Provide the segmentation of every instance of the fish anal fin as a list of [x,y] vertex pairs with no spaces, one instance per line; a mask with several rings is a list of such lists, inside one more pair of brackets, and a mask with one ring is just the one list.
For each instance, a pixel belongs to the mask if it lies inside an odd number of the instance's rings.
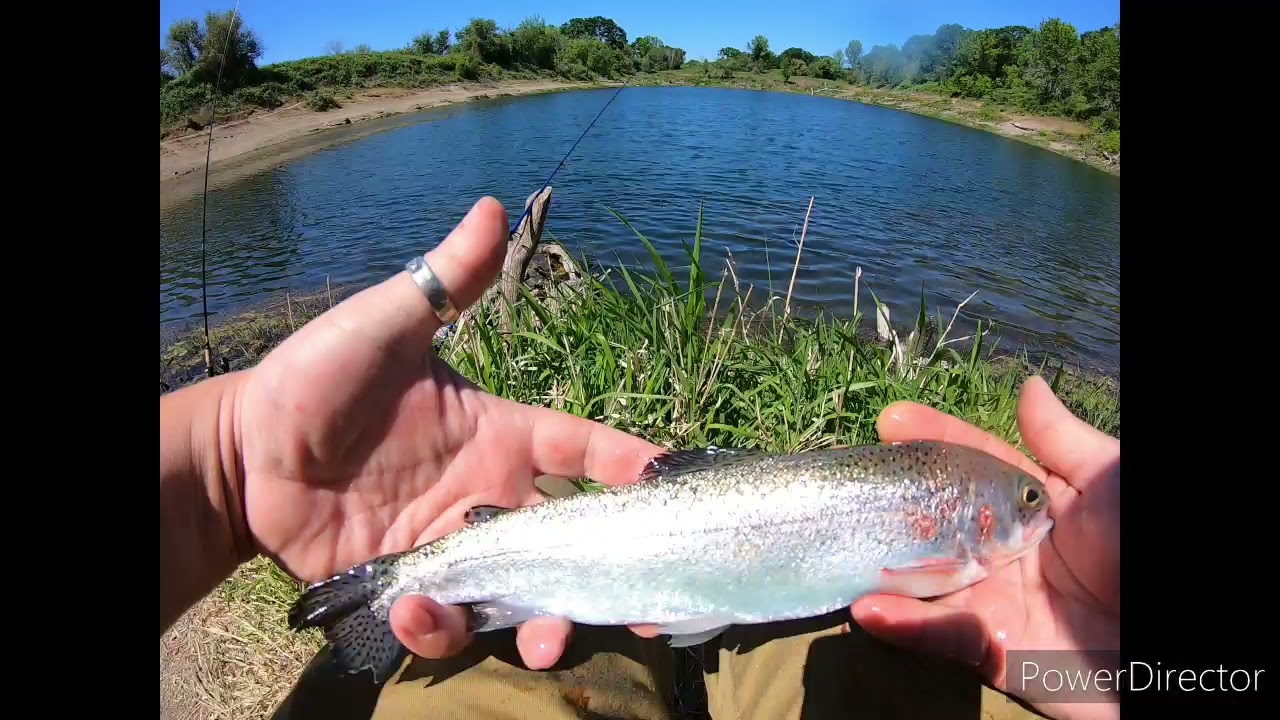
[[674,648],[694,646],[709,641],[721,633],[733,623],[726,618],[710,616],[657,625],[657,631],[661,634],[670,635],[669,645]]
[[918,598],[935,597],[952,593],[975,583],[987,576],[987,569],[976,559],[930,559],[906,566],[881,569],[879,592]]
[[670,479],[696,472],[760,460],[772,456],[765,451],[750,449],[728,449],[713,447],[706,448],[681,450],[665,452],[651,458],[640,475],[639,480]]
[[492,505],[478,505],[467,510],[464,516],[464,521],[469,524],[473,524],[485,522],[494,518],[500,515],[511,511],[511,509]]

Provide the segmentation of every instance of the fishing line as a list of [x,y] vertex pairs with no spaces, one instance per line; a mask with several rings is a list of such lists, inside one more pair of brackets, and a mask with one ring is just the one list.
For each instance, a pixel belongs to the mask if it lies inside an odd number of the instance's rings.
[[206,370],[206,375],[212,378],[214,371],[208,316],[207,295],[207,204],[209,168],[219,89],[231,40],[235,32],[234,26],[238,16],[239,0],[237,0],[233,10],[214,88],[207,146],[202,199],[201,256],[201,277],[202,313],[204,329]]
[[[594,126],[605,111],[628,84],[634,75],[627,79],[610,98],[584,130],[575,142],[565,154],[554,169],[546,179],[534,196],[545,190],[576,148]],[[532,210],[534,203],[530,202],[509,230],[509,235],[515,235],[520,225]],[[443,328],[440,334],[435,339],[437,343],[441,343],[451,335],[456,325],[456,321]]]
[[[634,75],[626,80],[610,98],[560,161],[535,195],[539,194],[549,186],[553,178],[563,166],[573,151],[592,128],[608,107],[628,84]],[[533,204],[530,203],[510,229],[509,234],[514,235],[520,224],[532,209]]]

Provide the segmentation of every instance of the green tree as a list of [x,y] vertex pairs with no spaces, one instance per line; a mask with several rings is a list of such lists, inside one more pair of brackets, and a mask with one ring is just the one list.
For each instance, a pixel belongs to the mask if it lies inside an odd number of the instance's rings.
[[1007,26],[1002,28],[990,29],[967,33],[957,47],[953,70],[955,75],[985,76],[995,81],[1002,81],[1006,75],[1005,68],[1018,65],[1019,59],[1019,49],[1025,39],[1034,31],[1030,28],[1023,26]]
[[478,18],[470,21],[468,25],[456,33],[457,46],[460,51],[472,54],[482,61],[508,67],[512,60],[510,39],[498,30],[495,20]]
[[1024,42],[1025,69],[1023,75],[1026,81],[1036,93],[1040,104],[1058,109],[1064,108],[1074,92],[1073,81],[1073,66],[1080,52],[1080,40],[1075,27],[1057,18],[1053,18],[1042,23],[1037,31],[1026,38]]
[[762,35],[757,35],[748,43],[748,49],[752,62],[756,65],[759,70],[769,50],[768,40]]
[[408,49],[412,52],[424,55],[434,55],[439,53],[435,43],[435,35],[434,31],[428,30],[414,37],[411,41]]
[[369,54],[373,52],[372,48],[366,43],[360,43],[351,51],[355,54]]
[[622,51],[628,46],[626,32],[611,19],[599,16],[587,18],[572,18],[560,27],[560,31],[566,38],[577,38],[590,37],[598,39],[616,51]]
[[664,44],[657,36],[643,36],[633,41],[632,46],[635,56],[641,58],[645,57],[652,47],[662,47]]
[[780,68],[784,83],[789,82],[793,72],[792,60],[788,59],[787,60],[780,62]]
[[809,64],[809,72],[811,76],[826,79],[836,80],[840,77],[840,66],[833,57],[825,56],[816,58],[813,63]]
[[204,33],[197,20],[179,20],[171,24],[166,37],[168,63],[180,74],[185,74],[192,71],[197,67],[205,40]]
[[1078,88],[1088,100],[1091,114],[1102,114],[1107,116],[1103,126],[1107,129],[1117,129],[1120,106],[1120,35],[1114,28],[1103,28],[1098,30],[1087,32],[1082,36],[1078,77]]
[[240,86],[256,68],[256,62],[263,52],[261,42],[255,33],[244,25],[241,17],[232,11],[218,12],[207,12],[203,28],[194,20],[182,20],[174,22],[167,33],[167,48],[170,58],[170,65],[184,74],[194,73],[201,82],[214,82],[221,70],[223,79],[231,88]]
[[817,58],[814,54],[797,47],[791,47],[780,53],[778,57],[780,62],[784,59],[796,59],[806,64],[812,63]]
[[735,58],[740,56],[743,54],[741,50],[733,47],[725,47],[720,49],[718,55],[719,59],[723,60]]
[[862,45],[860,41],[856,40],[852,40],[847,45],[844,52],[844,63],[848,68],[853,69],[857,68],[858,62],[862,54]]
[[524,20],[511,34],[511,43],[514,60],[518,64],[546,69],[555,69],[556,59],[560,43],[560,34],[558,29],[545,23],[540,16],[533,16]]
[[174,74],[168,70],[169,58],[168,52],[164,48],[160,48],[160,85],[162,86],[167,82],[174,78]]
[[443,55],[451,50],[450,35],[448,28],[438,31],[434,45],[436,52]]
[[868,82],[876,85],[895,86],[906,80],[906,60],[901,50],[894,43],[886,46],[874,46],[863,59],[862,64]]

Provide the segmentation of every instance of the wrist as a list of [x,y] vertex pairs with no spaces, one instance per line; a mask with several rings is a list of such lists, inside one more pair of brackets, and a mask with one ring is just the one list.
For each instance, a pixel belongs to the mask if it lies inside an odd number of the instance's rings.
[[254,554],[244,515],[244,473],[238,427],[238,405],[247,372],[218,376],[161,397],[161,455],[160,482],[162,630]]

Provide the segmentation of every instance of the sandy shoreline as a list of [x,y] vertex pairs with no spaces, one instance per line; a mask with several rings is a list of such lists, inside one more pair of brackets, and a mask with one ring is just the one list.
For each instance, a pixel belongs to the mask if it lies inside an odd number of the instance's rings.
[[[351,99],[339,99],[343,107],[325,112],[313,112],[300,102],[215,126],[210,162],[209,180],[212,187],[296,158],[324,146],[346,141],[403,124],[406,119],[394,120],[397,116],[478,98],[531,94],[557,90],[594,88],[601,84],[563,82],[552,80],[528,80],[484,83],[461,83],[426,89],[377,88],[359,92]],[[207,130],[186,132],[160,141],[160,191],[162,207],[202,189],[208,134]]]

